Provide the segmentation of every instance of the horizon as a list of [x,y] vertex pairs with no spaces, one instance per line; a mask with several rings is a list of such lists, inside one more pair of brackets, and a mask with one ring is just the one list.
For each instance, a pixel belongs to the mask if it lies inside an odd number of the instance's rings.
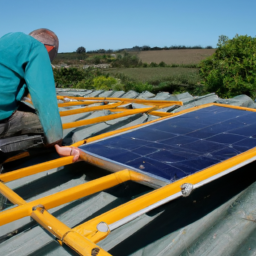
[[[202,47],[199,45],[194,46],[176,45],[171,45],[173,46],[158,47],[159,46],[152,47],[148,50],[141,50],[143,49],[137,50],[137,51],[146,51],[171,50],[185,50],[192,49],[190,50],[197,49],[217,49],[214,47],[210,46]],[[87,51],[87,50],[85,47],[86,52],[84,53],[94,53],[97,51],[104,50],[106,54],[108,52],[106,51],[111,51],[114,53],[120,52],[128,50],[132,52],[136,52],[136,51],[136,50],[131,50],[136,47],[142,48],[145,46],[133,46],[135,47],[117,49],[103,49],[105,48],[100,49],[96,49]],[[57,52],[61,54],[64,53],[74,53],[77,51],[72,51],[74,52]],[[103,53],[104,52],[97,52],[99,53]],[[160,48],[158,49],[153,49],[155,48]],[[207,48],[207,47],[211,47],[212,48]],[[173,48],[176,47],[178,48]],[[81,45],[80,47],[82,47]]]
[[111,49],[116,50],[126,48],[131,48],[137,45],[140,46],[147,45],[151,47],[162,47],[176,45],[194,46],[199,44],[203,47],[209,46],[216,47],[219,35],[225,35],[232,39],[237,34],[255,37],[256,33],[254,26],[256,23],[256,16],[254,13],[256,6],[256,1],[249,0],[244,4],[237,0],[216,1],[206,2],[202,0],[194,0],[193,2],[186,0],[178,2],[145,0],[124,2],[121,4],[116,0],[110,0],[107,2],[100,0],[96,2],[78,0],[70,1],[64,0],[61,2],[45,0],[36,2],[31,0],[17,1],[19,0],[3,0],[0,18],[0,23],[5,25],[1,27],[0,37],[10,32],[23,32],[27,34],[36,29],[44,27],[50,29],[56,33],[59,38],[60,44],[59,53],[75,52],[77,48],[81,46],[85,47],[87,51],[102,49],[106,50]]

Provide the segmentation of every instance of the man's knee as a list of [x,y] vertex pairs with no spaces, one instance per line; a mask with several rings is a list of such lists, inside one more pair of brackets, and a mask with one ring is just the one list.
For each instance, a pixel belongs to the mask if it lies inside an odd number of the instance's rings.
[[14,135],[27,134],[43,134],[43,129],[41,125],[40,121],[38,117],[35,113],[29,112],[25,112],[17,110],[14,113],[5,123],[0,124],[0,138],[4,138],[9,137]]

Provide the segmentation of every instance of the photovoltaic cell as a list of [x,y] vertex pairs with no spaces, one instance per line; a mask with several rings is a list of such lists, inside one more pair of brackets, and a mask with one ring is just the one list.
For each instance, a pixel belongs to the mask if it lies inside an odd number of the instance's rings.
[[166,181],[171,182],[209,167],[235,156],[252,148],[256,147],[256,113],[254,112],[216,106],[211,106],[178,116],[172,117],[132,130],[79,147],[87,153],[109,161],[130,169],[150,175]]

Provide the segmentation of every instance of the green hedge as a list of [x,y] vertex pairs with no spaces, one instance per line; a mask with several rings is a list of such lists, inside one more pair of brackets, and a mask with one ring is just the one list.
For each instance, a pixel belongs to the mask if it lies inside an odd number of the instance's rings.
[[251,97],[256,97],[256,39],[246,35],[242,36],[236,35],[232,40],[224,36],[220,36],[217,50],[213,55],[200,63],[200,75],[203,79],[203,83],[206,85],[208,92],[216,92],[221,97],[233,97],[240,94],[245,94]]

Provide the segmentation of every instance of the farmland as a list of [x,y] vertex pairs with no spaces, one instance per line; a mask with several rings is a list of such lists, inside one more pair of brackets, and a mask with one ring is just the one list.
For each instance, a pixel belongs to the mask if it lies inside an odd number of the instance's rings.
[[[170,50],[147,51],[133,52],[129,53],[136,56],[144,63],[148,63],[148,64],[152,62],[156,63],[160,63],[162,61],[169,65],[174,64],[182,65],[197,64],[202,60],[212,55],[215,51],[215,49],[174,49]],[[75,52],[71,53],[59,53],[56,58],[53,62],[53,64],[58,64],[65,63],[69,65],[74,65],[79,66],[87,64],[112,63],[110,62],[114,60],[110,56],[110,54],[79,54]],[[117,55],[119,53],[114,53]]]
[[142,62],[149,63],[153,62],[158,63],[162,61],[169,65],[172,64],[197,64],[202,60],[212,55],[215,51],[215,49],[174,49],[173,50],[169,50],[147,51],[142,51],[137,54],[137,55],[141,60]]
[[[173,49],[171,50],[143,51],[139,52],[119,53],[115,53],[115,55],[94,53],[87,54],[67,53],[59,54],[54,64],[57,65],[64,63],[72,67],[77,67],[79,71],[71,70],[66,74],[55,71],[56,83],[60,86],[71,86],[76,88],[93,89],[95,84],[99,84],[95,80],[98,76],[102,84],[108,83],[103,77],[108,78],[110,76],[115,78],[116,83],[112,85],[107,85],[107,89],[118,90],[130,90],[141,91],[148,90],[156,93],[160,91],[167,91],[174,93],[189,91],[190,93],[199,95],[205,93],[204,87],[201,84],[201,79],[199,75],[199,70],[196,66],[204,59],[214,53],[215,49]],[[102,64],[107,63],[111,65],[111,68],[104,69],[86,70],[82,71],[81,68],[85,65]]]

